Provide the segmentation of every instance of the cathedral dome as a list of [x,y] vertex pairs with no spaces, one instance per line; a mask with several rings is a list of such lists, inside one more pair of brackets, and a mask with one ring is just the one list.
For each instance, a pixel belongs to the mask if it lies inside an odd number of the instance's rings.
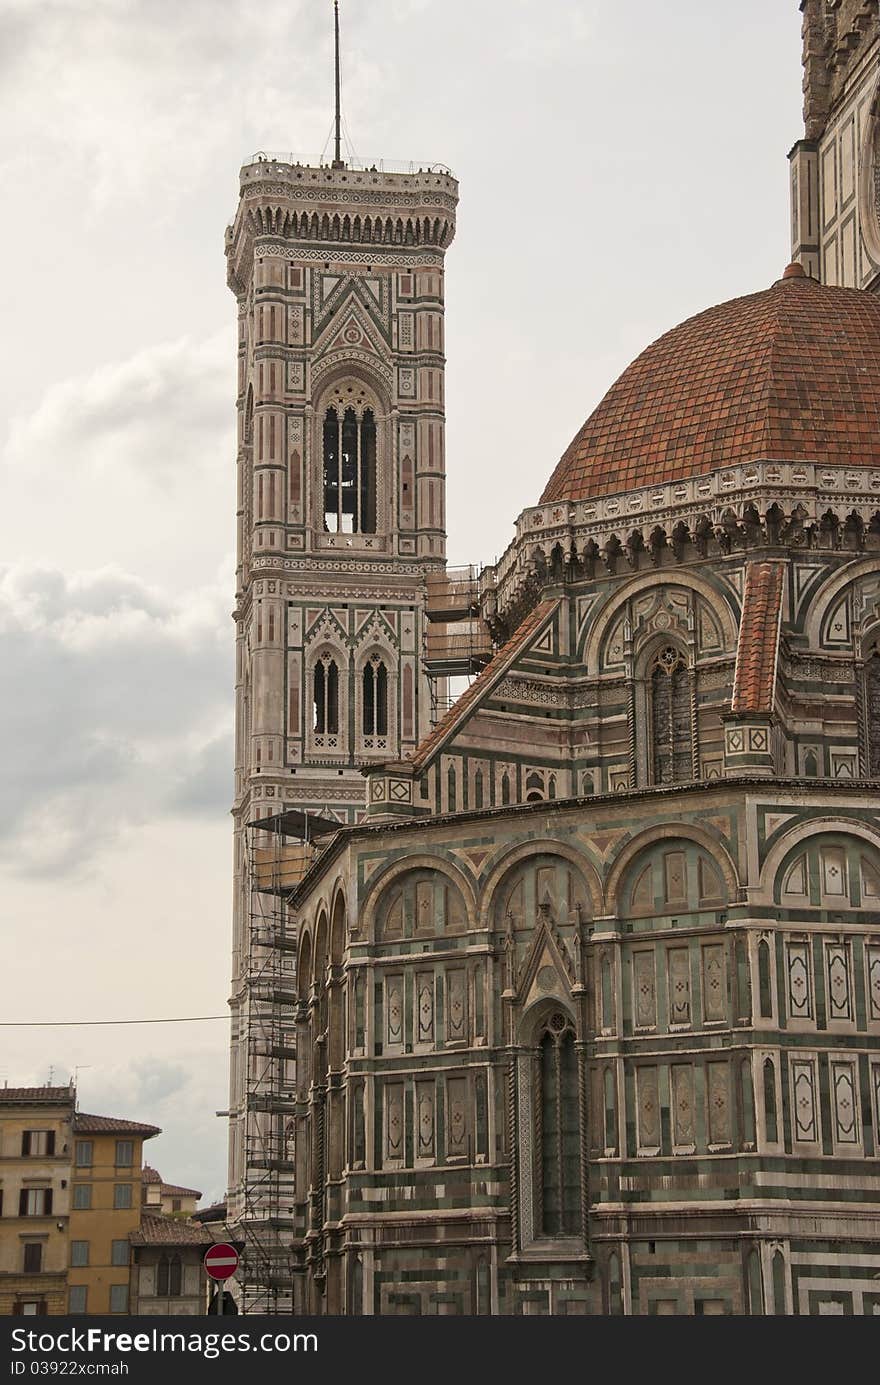
[[794,264],[770,289],[715,306],[682,323],[645,349],[614,384],[564,452],[541,497],[541,502],[576,501],[694,477],[717,469],[758,460],[880,466],[880,297],[860,290],[819,285]]

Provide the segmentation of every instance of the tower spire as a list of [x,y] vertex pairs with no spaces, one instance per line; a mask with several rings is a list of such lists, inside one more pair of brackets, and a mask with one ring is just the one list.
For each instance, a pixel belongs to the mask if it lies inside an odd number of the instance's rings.
[[339,23],[339,0],[334,0],[335,59],[335,144],[334,167],[343,167],[341,156],[341,110],[340,87],[340,46]]

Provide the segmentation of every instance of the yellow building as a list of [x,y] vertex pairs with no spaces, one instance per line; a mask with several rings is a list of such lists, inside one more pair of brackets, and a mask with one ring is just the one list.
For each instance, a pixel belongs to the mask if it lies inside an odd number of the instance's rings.
[[0,1088],[0,1315],[57,1315],[67,1312],[67,1237],[72,1127],[76,1094],[72,1085],[55,1087]]
[[197,1190],[165,1182],[155,1168],[145,1164],[142,1175],[142,1199],[144,1212],[158,1215],[189,1218],[194,1214],[202,1194]]
[[157,1127],[143,1123],[77,1112],[74,1117],[69,1228],[68,1312],[90,1314],[129,1313],[130,1237],[140,1226],[143,1142],[161,1133]]

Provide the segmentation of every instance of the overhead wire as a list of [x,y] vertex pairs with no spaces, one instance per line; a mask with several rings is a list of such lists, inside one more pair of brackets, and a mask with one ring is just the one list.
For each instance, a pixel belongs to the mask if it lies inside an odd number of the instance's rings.
[[148,1024],[168,1024],[215,1021],[229,1019],[229,1014],[197,1016],[147,1018],[139,1019],[54,1021],[0,1021],[0,1027],[69,1027],[110,1026]]

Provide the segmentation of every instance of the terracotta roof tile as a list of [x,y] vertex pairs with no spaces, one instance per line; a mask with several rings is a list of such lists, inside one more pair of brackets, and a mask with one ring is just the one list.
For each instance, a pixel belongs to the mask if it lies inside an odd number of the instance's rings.
[[142,1213],[139,1229],[130,1235],[130,1240],[133,1245],[209,1245],[213,1243],[213,1238],[203,1226],[185,1220],[148,1213]]
[[190,1188],[177,1185],[167,1184],[163,1182],[161,1186],[163,1195],[195,1197],[197,1199],[201,1198],[202,1194],[200,1190]]
[[747,568],[737,654],[731,711],[744,713],[769,713],[773,709],[785,563],[781,561],[750,562]]
[[731,465],[761,459],[869,466],[880,466],[880,297],[864,291],[827,286],[803,276],[781,279],[768,290],[710,308],[670,331],[643,351],[611,388],[564,453],[541,497],[542,502],[585,499],[703,474]]
[[128,1133],[149,1138],[161,1134],[161,1128],[130,1120],[107,1117],[77,1112],[74,1121],[74,1128],[77,1133]]
[[57,1087],[46,1086],[42,1087],[0,1087],[0,1102],[33,1102],[58,1103],[72,1101],[72,1092],[69,1086]]
[[461,695],[409,758],[417,769],[424,768],[486,692],[505,673],[516,656],[559,604],[557,599],[540,601],[471,684]]
[[142,1169],[142,1182],[145,1184],[161,1184],[162,1180],[161,1175],[151,1166],[145,1164]]

